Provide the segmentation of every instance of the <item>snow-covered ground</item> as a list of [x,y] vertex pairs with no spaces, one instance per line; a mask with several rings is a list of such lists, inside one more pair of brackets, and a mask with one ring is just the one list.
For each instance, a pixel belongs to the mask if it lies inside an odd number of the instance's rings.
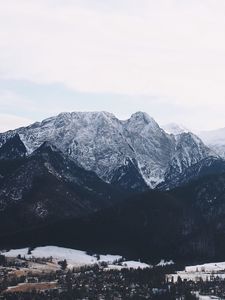
[[97,263],[104,262],[108,263],[112,267],[120,269],[125,268],[134,268],[132,269],[142,268],[142,269],[151,267],[150,265],[143,263],[135,261],[126,261],[122,262],[122,266],[115,266],[115,262],[123,257],[119,255],[105,255],[93,256],[89,255],[84,251],[77,250],[66,248],[59,247],[55,246],[46,246],[44,247],[38,247],[33,250],[31,254],[28,254],[28,248],[18,249],[14,249],[3,253],[7,257],[17,257],[19,254],[22,257],[29,258],[36,257],[34,258],[52,257],[56,262],[62,260],[66,259],[69,267],[74,267],[78,266],[89,265]]
[[23,257],[29,258],[33,257],[40,258],[47,257],[51,257],[55,260],[58,261],[66,259],[68,264],[68,266],[77,266],[94,264],[98,262],[103,262],[112,263],[117,260],[122,258],[121,256],[117,255],[101,255],[99,256],[99,260],[94,256],[89,255],[84,251],[77,250],[66,248],[54,246],[47,246],[43,247],[38,247],[33,250],[32,249],[32,254],[28,255],[28,248],[18,249],[14,249],[4,253],[5,257],[16,257],[20,254]]
[[[133,269],[138,269],[138,268],[142,269],[149,268],[153,268],[154,266],[149,264],[144,263],[137,261],[124,261],[120,264],[122,265],[115,265],[110,264],[108,265],[108,269],[115,269],[120,270],[124,268]],[[172,260],[168,261],[162,259],[159,263],[155,265],[155,267],[163,267],[171,265],[175,264],[174,263]]]
[[221,300],[223,300],[223,298],[219,298],[215,296],[209,296],[211,295],[208,296],[199,294],[199,292],[195,292],[197,293],[194,293],[198,300],[218,300],[216,299]]
[[201,279],[204,281],[208,281],[212,280],[216,277],[218,277],[222,279],[225,279],[225,262],[220,262],[216,263],[210,263],[199,265],[189,266],[185,267],[185,271],[180,271],[175,274],[171,274],[167,275],[168,280],[176,282],[179,276],[182,280],[189,280],[198,281]]
[[173,265],[174,263],[172,260],[168,261],[167,261],[163,259],[155,266],[161,267],[170,266],[168,265]]
[[135,261],[124,261],[122,264],[122,266],[127,268],[130,269],[137,269],[139,268],[144,269],[152,267],[153,266],[148,265],[148,264]]
[[138,268],[143,269],[150,268],[154,267],[145,263],[143,263],[136,261],[124,261],[119,265],[113,264],[109,264],[107,268],[105,269],[108,270],[117,270],[119,271],[123,269],[140,269]]
[[197,272],[201,271],[208,272],[212,272],[225,271],[225,262],[219,262],[217,263],[208,263],[200,265],[191,266],[187,266],[185,269],[186,272]]

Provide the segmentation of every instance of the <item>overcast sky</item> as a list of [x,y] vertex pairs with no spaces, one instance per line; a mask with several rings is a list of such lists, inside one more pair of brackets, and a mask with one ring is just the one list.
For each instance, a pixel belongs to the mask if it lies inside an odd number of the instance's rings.
[[212,129],[225,126],[225,0],[219,0],[19,0],[0,0],[0,131],[27,124],[64,111],[81,111],[104,110],[112,112],[121,119],[127,118],[135,111],[146,111],[160,123],[178,122],[196,131],[204,129]]

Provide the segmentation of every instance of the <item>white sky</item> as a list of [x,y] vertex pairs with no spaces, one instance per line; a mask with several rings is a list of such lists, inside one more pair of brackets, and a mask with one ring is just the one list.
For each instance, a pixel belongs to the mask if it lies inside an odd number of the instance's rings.
[[126,118],[136,110],[146,111],[160,123],[177,122],[195,130],[225,127],[225,0],[219,0],[37,0],[0,0],[0,131],[38,120],[61,111],[74,110],[109,110],[121,118]]

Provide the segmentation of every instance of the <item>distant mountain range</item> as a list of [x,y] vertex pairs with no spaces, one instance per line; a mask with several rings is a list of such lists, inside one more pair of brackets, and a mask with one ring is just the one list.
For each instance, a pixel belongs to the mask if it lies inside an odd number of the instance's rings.
[[[197,135],[205,144],[206,145],[215,152],[215,153],[223,158],[225,158],[225,128],[220,128],[220,129],[205,131],[201,131],[197,133]],[[177,135],[180,134],[184,132],[190,132],[190,130],[183,126],[184,125],[174,123],[170,123],[163,126],[162,127],[166,133]]]
[[200,138],[204,141],[204,143],[210,147],[212,149],[219,155],[223,158],[225,158],[225,128],[222,128],[220,129],[208,131],[203,131],[199,133]]
[[203,142],[199,137],[185,129],[174,124],[161,128],[153,118],[142,112],[135,113],[127,121],[121,121],[108,112],[75,112],[64,113],[37,123],[0,134],[0,246],[59,243],[64,246],[78,246],[108,251],[124,251],[127,255],[143,256],[154,259],[162,258],[186,260],[223,258],[225,251],[225,172],[225,161],[217,148]]

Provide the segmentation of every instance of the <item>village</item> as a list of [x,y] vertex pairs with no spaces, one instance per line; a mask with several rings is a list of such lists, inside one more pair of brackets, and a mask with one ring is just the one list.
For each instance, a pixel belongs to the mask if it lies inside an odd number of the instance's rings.
[[[153,266],[144,263],[131,261],[126,261],[120,256],[109,256],[92,255],[76,250],[67,250],[63,249],[63,253],[67,253],[66,259],[62,259],[60,255],[62,249],[52,247],[35,249],[23,249],[20,251],[5,252],[0,255],[0,300],[53,299],[58,300],[76,299],[80,300],[91,299],[95,300],[106,299],[118,300],[129,299],[151,299],[155,300],[190,299],[225,299],[225,294],[224,263],[211,264],[189,267],[185,267],[183,271],[175,271],[179,269],[182,270],[182,266],[175,265],[170,262],[161,262],[157,265]],[[37,253],[42,254],[58,254],[53,256],[37,257]]]
[[[31,299],[31,294],[33,299],[55,299],[152,299],[149,297],[158,291],[152,289],[152,285],[149,281],[152,272],[151,268],[139,269],[132,269],[122,268],[121,262],[115,262],[112,268],[105,261],[87,266],[83,266],[69,269],[66,260],[60,261],[56,264],[51,257],[39,259],[33,258],[28,259],[20,256],[14,259],[1,256],[0,287],[0,299]],[[161,292],[165,292],[163,289]]]
[[49,299],[152,299],[157,296],[167,294],[168,291],[165,284],[164,265],[172,272],[172,262],[161,262],[158,267],[154,268],[153,266],[137,261],[126,261],[121,256],[101,255],[91,255],[77,250],[67,249],[63,249],[56,247],[42,247],[44,248],[14,250],[2,253],[0,257],[0,299],[14,299]]

